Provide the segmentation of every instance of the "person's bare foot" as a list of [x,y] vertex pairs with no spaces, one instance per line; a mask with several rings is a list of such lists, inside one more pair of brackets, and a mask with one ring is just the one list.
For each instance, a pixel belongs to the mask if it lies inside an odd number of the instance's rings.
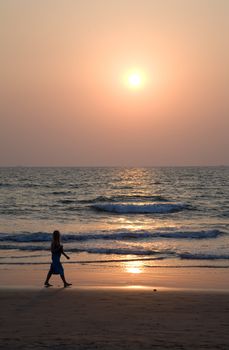
[[68,287],[72,285],[71,283],[66,283],[68,282],[64,283],[64,288]]
[[50,287],[54,286],[48,283],[45,283],[44,285],[46,288]]

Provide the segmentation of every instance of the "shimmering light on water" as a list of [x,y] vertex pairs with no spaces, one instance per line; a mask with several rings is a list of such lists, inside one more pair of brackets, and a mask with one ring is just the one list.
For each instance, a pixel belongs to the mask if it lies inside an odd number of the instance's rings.
[[[61,231],[64,245],[71,255],[73,261],[79,261],[79,254],[83,260],[106,261],[141,260],[144,266],[169,265],[185,266],[190,265],[227,265],[229,258],[229,227],[228,223],[229,211],[229,189],[228,185],[229,167],[215,167],[203,168],[199,167],[175,168],[169,168],[4,168],[0,168],[0,209],[1,217],[0,236],[1,264],[7,261],[22,262],[48,262],[51,233],[55,228]],[[142,272],[143,266],[126,264],[125,271],[134,275]]]
[[144,269],[144,265],[142,261],[130,261],[125,263],[125,271],[132,274],[138,274],[142,273]]

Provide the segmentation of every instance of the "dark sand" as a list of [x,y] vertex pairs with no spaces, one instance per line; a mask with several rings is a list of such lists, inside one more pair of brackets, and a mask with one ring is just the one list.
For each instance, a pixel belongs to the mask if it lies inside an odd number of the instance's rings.
[[0,349],[105,349],[133,349],[193,349],[229,349],[229,294],[225,292],[190,291],[180,290],[180,291],[148,288],[74,288],[66,289],[62,288],[36,289],[8,287],[0,289]]

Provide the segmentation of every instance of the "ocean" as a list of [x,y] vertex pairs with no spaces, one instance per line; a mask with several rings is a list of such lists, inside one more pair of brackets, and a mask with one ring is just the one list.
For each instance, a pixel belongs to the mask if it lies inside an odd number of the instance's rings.
[[91,263],[96,265],[109,264],[116,264],[135,261],[143,267],[158,267],[162,266],[173,267],[229,267],[229,167],[160,167],[148,168],[100,167],[67,167],[47,168],[13,167],[11,168],[0,168],[0,268],[7,268],[24,265],[41,265],[50,263],[50,243],[53,230],[60,230],[65,250],[71,257],[70,264]]

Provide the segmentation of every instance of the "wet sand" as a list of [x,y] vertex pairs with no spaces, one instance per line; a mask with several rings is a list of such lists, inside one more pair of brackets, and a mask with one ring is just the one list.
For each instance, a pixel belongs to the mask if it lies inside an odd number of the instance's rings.
[[229,294],[225,292],[208,292],[162,289],[129,287],[129,288],[85,287],[81,288],[46,288],[0,288],[0,305],[1,309],[0,318],[1,329],[0,344],[0,349],[42,349],[46,348],[55,349],[113,349],[206,349],[220,349],[229,350]]
[[[165,267],[145,268],[141,270],[136,269],[138,273],[133,273],[123,265],[116,266],[112,266],[105,264],[99,266],[95,264],[78,264],[74,265],[68,264],[64,264],[65,274],[67,281],[72,282],[74,287],[91,286],[137,286],[148,286],[156,288],[162,287],[168,288],[196,289],[202,289],[207,291],[214,290],[224,290],[229,291],[229,277],[228,268],[184,268],[173,268]],[[10,265],[6,266],[0,265],[1,286],[15,287],[19,286],[32,287],[42,287],[50,265],[17,265],[19,266]],[[62,287],[63,284],[59,276],[52,276],[50,282],[56,287]]]

